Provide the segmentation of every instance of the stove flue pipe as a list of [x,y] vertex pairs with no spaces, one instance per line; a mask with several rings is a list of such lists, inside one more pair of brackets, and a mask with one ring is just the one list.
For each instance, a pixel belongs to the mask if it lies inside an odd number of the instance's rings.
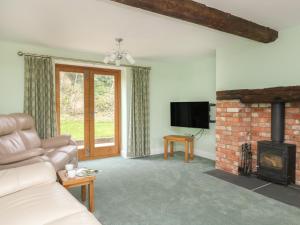
[[284,142],[285,136],[285,103],[283,102],[273,102],[272,104],[272,108],[271,115],[272,113],[271,122],[271,138],[273,142],[282,143]]

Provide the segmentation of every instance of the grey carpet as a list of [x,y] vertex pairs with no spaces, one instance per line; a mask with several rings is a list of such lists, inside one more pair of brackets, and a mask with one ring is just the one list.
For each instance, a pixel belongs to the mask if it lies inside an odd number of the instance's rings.
[[[95,193],[96,208],[95,215],[103,225],[255,225],[300,225],[300,209],[288,205],[211,176],[204,173],[215,168],[212,161],[196,157],[194,161],[187,164],[183,163],[183,153],[176,153],[174,159],[165,161],[162,155],[141,159],[127,160],[120,157],[97,160],[80,163],[81,166],[103,170],[97,177]],[[80,189],[76,188],[72,192],[79,200]]]

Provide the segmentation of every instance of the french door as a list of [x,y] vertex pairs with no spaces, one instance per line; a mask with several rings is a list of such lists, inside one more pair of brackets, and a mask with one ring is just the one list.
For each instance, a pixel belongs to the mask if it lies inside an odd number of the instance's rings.
[[120,80],[121,72],[117,70],[98,68],[67,65],[57,64],[55,69],[56,79],[56,102],[58,134],[70,134],[77,143],[79,148],[79,159],[82,160],[92,159],[115,156],[120,154],[120,89]]

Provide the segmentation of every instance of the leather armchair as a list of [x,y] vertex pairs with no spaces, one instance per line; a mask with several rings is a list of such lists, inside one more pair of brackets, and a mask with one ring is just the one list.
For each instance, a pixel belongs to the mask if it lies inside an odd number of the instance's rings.
[[71,136],[65,135],[59,136],[44,140],[40,139],[36,131],[32,117],[26,114],[16,113],[17,114],[4,115],[0,115],[0,169],[16,167],[22,166],[39,162],[47,161],[52,163],[56,171],[63,169],[66,164],[71,163],[77,166],[77,147],[75,142],[71,140]]

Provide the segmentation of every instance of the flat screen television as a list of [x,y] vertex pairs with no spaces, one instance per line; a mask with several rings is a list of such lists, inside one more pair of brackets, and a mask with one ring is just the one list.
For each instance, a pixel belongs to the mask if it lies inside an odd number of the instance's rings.
[[172,102],[170,103],[171,113],[171,126],[182,127],[194,128],[198,128],[209,129],[210,116],[209,115],[209,102]]

